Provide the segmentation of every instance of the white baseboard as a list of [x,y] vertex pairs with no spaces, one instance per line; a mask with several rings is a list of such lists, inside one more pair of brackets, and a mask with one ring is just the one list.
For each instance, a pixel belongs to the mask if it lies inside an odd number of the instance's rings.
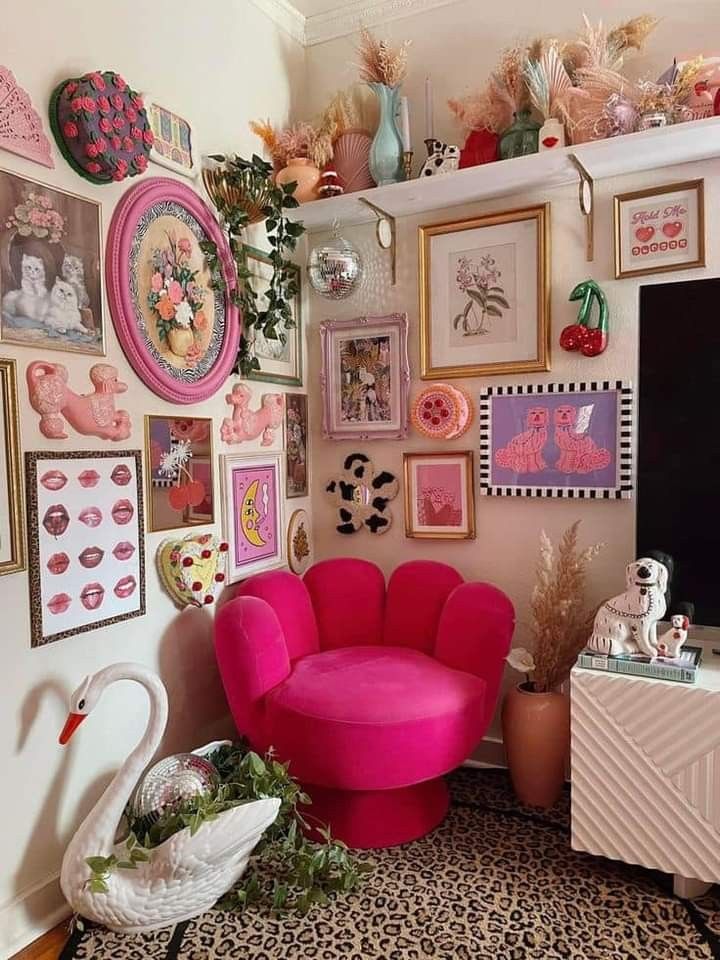
[[32,886],[23,891],[14,899],[0,907],[0,958],[9,958],[43,935],[71,915],[71,910],[60,890],[58,874]]

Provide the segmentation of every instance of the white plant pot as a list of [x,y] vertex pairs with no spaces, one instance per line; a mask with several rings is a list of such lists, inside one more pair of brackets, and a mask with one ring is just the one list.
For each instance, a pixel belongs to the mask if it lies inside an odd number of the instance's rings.
[[553,118],[546,121],[539,131],[539,151],[554,149],[565,146],[565,131],[564,126],[561,121]]

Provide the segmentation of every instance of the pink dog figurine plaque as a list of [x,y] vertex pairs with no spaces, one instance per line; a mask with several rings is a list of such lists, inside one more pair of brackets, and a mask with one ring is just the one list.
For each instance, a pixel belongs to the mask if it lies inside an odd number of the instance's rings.
[[127,410],[115,410],[115,395],[127,391],[127,385],[119,380],[117,368],[106,363],[99,363],[91,366],[89,376],[95,391],[88,394],[76,394],[68,385],[68,372],[64,365],[42,361],[37,361],[28,365],[26,374],[30,403],[34,410],[40,414],[40,432],[49,439],[67,439],[69,435],[65,431],[66,422],[80,434],[118,441],[127,439],[131,433],[131,423]]
[[262,434],[261,446],[271,446],[274,440],[274,431],[281,425],[284,408],[284,398],[281,393],[262,394],[260,407],[254,411],[250,409],[251,391],[244,383],[236,383],[230,393],[226,395],[226,402],[233,407],[232,418],[224,417],[221,427],[221,439],[228,444],[238,443],[256,438]]

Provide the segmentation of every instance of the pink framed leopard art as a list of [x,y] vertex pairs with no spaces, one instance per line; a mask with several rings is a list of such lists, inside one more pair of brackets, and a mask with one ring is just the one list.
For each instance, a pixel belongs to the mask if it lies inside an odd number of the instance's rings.
[[542,496],[587,499],[629,499],[633,490],[633,389],[629,381],[610,381],[494,387],[482,392],[480,406],[481,437],[480,442],[480,490],[483,495],[510,496]]
[[[241,320],[231,297],[236,283],[233,259],[223,233],[208,206],[191,188],[171,178],[150,178],[129,189],[118,204],[110,224],[106,257],[106,282],[112,318],[123,349],[138,376],[159,396],[174,403],[189,404],[207,399],[221,388],[236,360]],[[215,244],[224,277],[214,277],[203,254],[207,243]]]

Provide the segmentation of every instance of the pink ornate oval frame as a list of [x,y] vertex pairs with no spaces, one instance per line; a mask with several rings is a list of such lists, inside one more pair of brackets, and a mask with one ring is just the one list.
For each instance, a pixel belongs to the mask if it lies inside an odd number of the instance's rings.
[[[106,260],[106,283],[111,314],[122,348],[138,376],[158,395],[167,400],[184,404],[205,400],[221,389],[235,362],[240,335],[240,317],[230,295],[236,283],[234,263],[225,237],[208,206],[190,187],[170,178],[149,178],[128,190],[117,205],[109,227]],[[175,217],[199,242],[207,238],[216,244],[227,290],[214,290],[215,306],[203,353],[191,363],[186,358],[190,352],[176,355],[169,347],[161,349],[148,332],[148,322],[156,323],[159,332],[160,320],[147,301],[152,287],[143,288],[139,275],[141,249],[153,222],[160,217]],[[168,355],[176,356],[184,365],[169,361]],[[147,264],[146,275],[158,270]],[[200,312],[199,308],[192,321],[192,330]]]

